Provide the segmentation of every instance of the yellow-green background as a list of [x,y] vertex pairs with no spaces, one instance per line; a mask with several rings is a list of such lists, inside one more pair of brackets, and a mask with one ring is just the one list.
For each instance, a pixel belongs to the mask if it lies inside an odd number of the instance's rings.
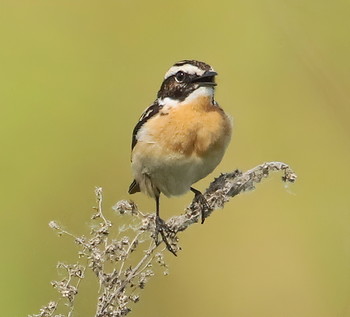
[[[0,161],[1,231],[0,292],[1,316],[26,316],[56,296],[48,282],[57,278],[56,261],[73,261],[76,248],[67,238],[60,239],[46,225],[54,218],[77,234],[87,231],[90,208],[94,203],[93,189],[96,184],[104,188],[105,208],[109,212],[116,201],[129,198],[127,190],[131,177],[129,165],[131,131],[140,114],[154,99],[165,72],[176,60],[199,59],[212,64],[219,74],[216,98],[223,108],[235,118],[234,136],[223,161],[215,173],[241,168],[245,170],[265,161],[278,160],[291,164],[299,176],[297,184],[285,188],[278,175],[260,185],[256,191],[236,198],[207,220],[204,226],[196,225],[181,235],[182,251],[177,258],[167,255],[171,275],[154,277],[141,294],[141,300],[134,308],[132,316],[169,316],[306,317],[350,317],[350,272],[349,137],[350,1],[299,0],[167,1],[73,0],[0,0]],[[93,316],[97,285],[90,283],[77,304],[76,316]],[[181,212],[193,196],[189,194],[179,198],[161,200],[164,217]],[[132,197],[144,211],[152,211],[154,203],[140,194]],[[213,175],[196,185],[203,190]]]

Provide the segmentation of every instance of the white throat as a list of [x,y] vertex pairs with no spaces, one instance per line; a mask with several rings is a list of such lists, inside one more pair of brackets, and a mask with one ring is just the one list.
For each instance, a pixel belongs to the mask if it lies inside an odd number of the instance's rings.
[[208,97],[209,97],[213,98],[214,94],[214,88],[210,86],[204,86],[198,88],[194,91],[188,96],[187,96],[185,100],[181,101],[167,97],[162,99],[158,99],[159,104],[163,106],[170,107],[175,107],[183,105],[191,102],[199,98]]

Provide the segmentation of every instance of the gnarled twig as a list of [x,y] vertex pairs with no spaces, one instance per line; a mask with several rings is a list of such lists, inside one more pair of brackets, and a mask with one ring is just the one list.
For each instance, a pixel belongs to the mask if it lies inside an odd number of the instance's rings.
[[[131,303],[136,303],[139,299],[137,292],[143,289],[149,278],[155,275],[151,265],[156,264],[165,269],[163,274],[167,274],[167,267],[163,255],[164,248],[160,250],[159,245],[156,245],[153,238],[155,227],[155,214],[145,214],[138,210],[137,206],[133,201],[121,200],[112,208],[123,215],[128,215],[132,217],[131,221],[127,224],[119,224],[119,228],[115,231],[112,222],[105,217],[102,208],[102,188],[97,187],[95,191],[97,206],[92,217],[95,223],[92,227],[89,236],[77,236],[64,229],[56,221],[51,221],[49,225],[61,235],[71,236],[81,249],[78,254],[79,258],[84,258],[87,263],[70,265],[61,264],[68,272],[67,276],[60,281],[53,282],[53,286],[58,290],[62,299],[57,302],[51,302],[40,310],[39,314],[30,316],[37,317],[49,317],[54,316],[67,317],[71,316],[74,306],[74,301],[78,293],[78,286],[84,277],[84,273],[88,268],[93,272],[98,280],[100,287],[95,317],[119,317],[126,316],[131,310]],[[166,223],[169,230],[165,233],[167,242],[171,243],[172,252],[179,250],[177,234],[187,229],[193,224],[198,222],[203,212],[205,217],[210,216],[213,211],[220,208],[233,197],[243,192],[251,190],[272,172],[279,171],[283,172],[282,181],[287,182],[294,182],[297,176],[287,164],[279,162],[267,162],[245,172],[238,171],[222,174],[212,182],[207,190],[203,194],[208,204],[202,212],[203,206],[195,198],[186,209],[184,214],[170,218]],[[69,305],[67,314],[56,314],[59,309],[64,310],[64,302]],[[136,258],[131,256],[136,250],[141,251]],[[72,277],[79,279],[76,284],[72,285]],[[126,232],[130,235],[120,236]]]

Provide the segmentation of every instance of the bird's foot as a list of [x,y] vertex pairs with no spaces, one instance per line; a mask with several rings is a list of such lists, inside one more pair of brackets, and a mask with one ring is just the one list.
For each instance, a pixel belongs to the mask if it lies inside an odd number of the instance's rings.
[[205,214],[210,211],[211,208],[210,207],[207,201],[204,196],[200,191],[195,189],[191,187],[191,191],[195,194],[194,201],[198,203],[201,211],[201,224],[203,224],[205,220],[206,217]]
[[164,220],[159,217],[156,216],[155,221],[155,232],[154,239],[157,246],[162,242],[158,240],[159,233],[161,235],[162,239],[162,240],[165,244],[167,249],[174,255],[177,256],[176,252],[169,242],[168,238],[170,234],[174,234],[175,232],[168,227]]

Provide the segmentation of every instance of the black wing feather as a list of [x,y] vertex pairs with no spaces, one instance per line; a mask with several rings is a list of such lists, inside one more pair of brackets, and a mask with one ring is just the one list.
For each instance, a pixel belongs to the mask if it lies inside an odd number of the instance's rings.
[[132,144],[131,149],[133,149],[137,143],[137,139],[136,137],[138,132],[145,122],[146,122],[160,111],[162,107],[161,104],[160,106],[157,100],[155,102],[144,111],[134,129],[132,135]]
[[136,180],[133,180],[133,181],[129,187],[128,193],[130,194],[134,194],[135,193],[140,192],[140,188],[138,182],[137,184]]

